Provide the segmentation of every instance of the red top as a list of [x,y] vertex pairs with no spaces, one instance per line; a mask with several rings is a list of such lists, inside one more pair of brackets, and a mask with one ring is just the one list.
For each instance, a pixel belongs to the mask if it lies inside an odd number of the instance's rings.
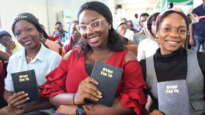
[[3,61],[0,60],[0,97],[3,97],[4,87],[4,81],[6,72]]
[[[147,88],[146,87],[142,74],[141,68],[139,64],[136,60],[129,61],[125,64],[125,56],[128,52],[129,51],[125,50],[123,51],[117,52],[113,52],[113,53],[104,63],[119,67],[123,69],[123,75],[119,85],[118,92],[117,92],[119,99],[120,102],[124,107],[131,108],[135,111],[137,115],[141,115],[141,111],[143,107],[146,102],[146,99],[144,93],[144,88]],[[85,60],[84,56],[79,56],[80,51],[76,49],[74,49],[70,56],[66,59],[62,60],[60,65],[54,70],[47,75],[47,82],[39,88],[43,89],[40,92],[41,95],[48,98],[56,95],[60,93],[66,93],[64,92],[72,93],[76,93],[78,88],[78,86],[81,81],[89,76],[86,71],[85,64]]]

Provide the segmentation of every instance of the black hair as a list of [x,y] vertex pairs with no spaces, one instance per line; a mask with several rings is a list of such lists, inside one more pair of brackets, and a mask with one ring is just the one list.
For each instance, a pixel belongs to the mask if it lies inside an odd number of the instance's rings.
[[[113,19],[112,14],[109,8],[104,4],[100,2],[96,1],[91,1],[93,2],[87,2],[83,4],[80,8],[79,12],[78,13],[78,18],[79,20],[79,15],[80,15],[82,11],[87,10],[91,10],[96,12],[103,16],[106,20],[111,26],[111,29],[110,27],[109,32],[107,46],[111,51],[122,51],[124,48],[123,43],[121,39],[119,34],[117,33],[113,27]],[[82,51],[87,52],[92,51],[92,48],[84,41],[86,40],[80,39],[78,46]]]
[[153,32],[152,31],[152,26],[154,21],[156,24],[156,20],[158,16],[158,15],[161,13],[157,12],[153,14],[148,18],[147,23],[147,28],[151,35],[154,36],[155,36]]
[[7,36],[11,37],[10,33],[4,30],[0,31],[0,39],[5,36]]
[[143,16],[147,16],[148,18],[149,14],[147,13],[143,13],[139,16],[142,17]]
[[55,25],[59,25],[57,24],[61,25],[63,24],[59,21],[58,20],[55,24]]
[[[14,32],[15,26],[18,21],[24,20],[32,24],[36,27],[37,31],[43,35],[43,37],[48,38],[48,36],[44,29],[43,29],[41,24],[40,24],[38,19],[32,14],[27,12],[22,13],[18,14],[16,18],[15,17],[14,21],[12,25],[12,31],[15,36],[17,34]],[[43,45],[47,47],[47,45],[45,43],[40,40],[41,43],[43,43]]]
[[187,28],[188,31],[189,29],[189,21],[186,15],[182,12],[177,11],[173,10],[169,10],[160,15],[159,19],[157,19],[156,27],[156,31],[158,31],[160,26],[161,26],[161,24],[166,17],[170,15],[175,13],[176,14],[180,15],[182,18],[183,16],[183,18],[185,21]]

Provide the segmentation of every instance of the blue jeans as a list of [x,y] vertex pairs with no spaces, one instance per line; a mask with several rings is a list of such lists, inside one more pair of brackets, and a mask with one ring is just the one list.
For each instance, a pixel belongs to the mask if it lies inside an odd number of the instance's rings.
[[194,35],[195,46],[192,47],[193,50],[198,52],[200,47],[201,44],[204,51],[205,47],[205,36],[201,37],[203,36]]

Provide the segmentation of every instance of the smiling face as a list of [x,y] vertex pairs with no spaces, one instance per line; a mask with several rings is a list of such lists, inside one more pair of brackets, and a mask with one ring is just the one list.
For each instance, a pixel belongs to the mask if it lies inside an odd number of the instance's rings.
[[79,16],[79,31],[83,39],[87,42],[92,49],[97,48],[103,48],[107,47],[108,36],[109,34],[109,29],[110,25],[103,16],[96,12],[91,10],[85,10],[81,12]]
[[187,35],[188,32],[186,22],[184,18],[178,14],[174,13],[172,13],[164,18],[161,23],[157,32],[157,37],[159,41],[160,47],[160,51],[162,55],[170,54],[175,51],[182,47],[184,45]]
[[27,21],[23,20],[18,21],[15,25],[14,29],[14,33],[19,43],[24,47],[26,48],[24,49],[35,49],[40,47],[40,37],[41,39],[40,35],[41,36],[39,31],[37,30],[35,26]]
[[10,36],[6,35],[4,37],[3,35],[0,39],[0,42],[3,46],[7,48],[14,49],[16,46],[14,41],[12,41],[12,38]]

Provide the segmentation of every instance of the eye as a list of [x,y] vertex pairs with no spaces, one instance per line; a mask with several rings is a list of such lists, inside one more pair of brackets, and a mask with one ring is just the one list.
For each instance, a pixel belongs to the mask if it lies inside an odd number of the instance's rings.
[[28,32],[32,32],[33,30],[33,28],[26,28],[27,33]]
[[94,22],[93,22],[89,25],[92,27],[99,27],[100,25],[100,21],[96,21]]
[[171,28],[167,27],[166,27],[162,29],[165,31],[168,32],[172,31],[171,30]]
[[15,36],[19,36],[21,33],[22,32],[15,32]]
[[79,25],[79,27],[78,27],[80,31],[85,31],[87,27],[86,25]]
[[178,32],[181,33],[186,33],[188,31],[185,29],[179,29]]

